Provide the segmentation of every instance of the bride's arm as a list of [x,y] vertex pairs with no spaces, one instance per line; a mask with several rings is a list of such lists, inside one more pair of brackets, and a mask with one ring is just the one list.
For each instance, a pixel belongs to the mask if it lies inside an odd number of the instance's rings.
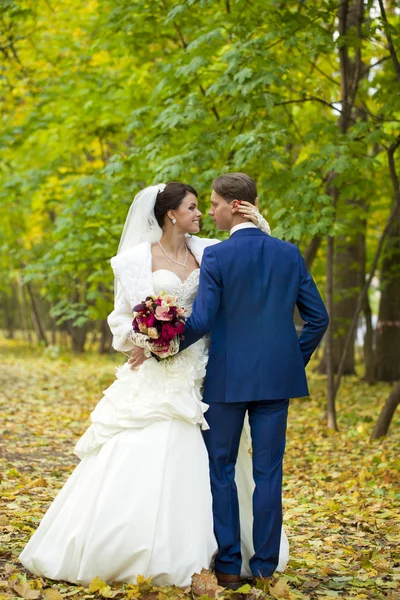
[[256,206],[248,202],[244,201],[240,201],[240,212],[243,216],[247,218],[257,226],[260,230],[269,235],[271,234],[271,230],[269,224],[259,211]]
[[114,309],[108,317],[108,324],[113,335],[112,347],[116,350],[124,353],[129,351],[135,350],[135,356],[131,355],[130,364],[140,357],[141,359],[150,358],[152,346],[148,341],[148,337],[140,333],[135,332],[132,327],[133,315],[130,305],[121,285],[117,284],[117,288],[115,298]]
[[121,285],[117,284],[113,310],[108,317],[108,324],[113,335],[113,348],[118,351],[125,352],[130,351],[134,347],[132,322],[133,316],[130,304]]

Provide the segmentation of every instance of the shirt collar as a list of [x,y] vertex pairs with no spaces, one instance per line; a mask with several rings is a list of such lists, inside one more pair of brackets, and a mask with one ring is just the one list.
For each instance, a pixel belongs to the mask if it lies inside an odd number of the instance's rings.
[[250,228],[256,228],[258,227],[254,224],[250,222],[246,223],[241,223],[234,226],[230,231],[230,235],[241,229]]

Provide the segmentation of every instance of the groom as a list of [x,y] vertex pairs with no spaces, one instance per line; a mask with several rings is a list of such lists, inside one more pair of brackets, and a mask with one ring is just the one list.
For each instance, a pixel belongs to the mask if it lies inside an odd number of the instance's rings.
[[[253,499],[253,530],[254,554],[250,561],[254,585],[257,577],[267,577],[273,574],[278,564],[282,521],[282,464],[284,452],[289,398],[308,395],[305,368],[328,326],[328,315],[320,295],[300,253],[296,246],[265,234],[240,214],[240,200],[258,204],[256,184],[248,175],[233,172],[214,179],[209,213],[218,229],[230,232],[230,239],[205,249],[201,266],[199,287],[192,314],[187,321],[181,351],[211,332],[211,341],[203,399],[209,406],[206,417],[211,428],[203,433],[209,456],[215,532],[218,544],[218,552],[215,560],[216,574],[220,585],[234,589],[240,588],[241,554],[238,498],[235,482],[235,467],[245,415],[248,411],[252,440],[253,472],[255,483]],[[294,310],[296,305],[305,324],[298,340],[293,320]]]
[[[267,577],[273,574],[278,564],[282,521],[282,464],[284,452],[289,398],[308,395],[305,367],[328,327],[328,316],[321,297],[297,247],[266,234],[241,215],[240,201],[248,201],[256,206],[258,202],[256,184],[248,175],[233,172],[214,179],[209,212],[219,230],[230,231],[230,239],[205,248],[201,265],[199,288],[191,316],[186,323],[184,337],[179,350],[184,349],[211,332],[211,343],[205,380],[203,401],[210,405],[205,417],[211,428],[203,433],[209,456],[215,534],[218,542],[218,552],[215,559],[216,574],[220,585],[237,590],[241,585],[241,553],[238,497],[235,482],[235,468],[245,415],[248,411],[251,429],[253,468],[255,487],[253,498],[253,534],[254,554],[250,561],[254,586],[257,577]],[[296,333],[293,317],[296,304],[305,323],[299,340]],[[137,348],[136,365],[144,361],[143,349]]]

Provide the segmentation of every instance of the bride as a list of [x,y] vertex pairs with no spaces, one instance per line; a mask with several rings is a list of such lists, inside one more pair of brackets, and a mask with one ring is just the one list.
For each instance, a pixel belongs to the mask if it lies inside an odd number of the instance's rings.
[[[208,357],[208,340],[204,338],[180,354],[158,363],[153,357],[134,370],[127,362],[117,370],[117,377],[91,415],[91,425],[75,446],[75,452],[81,461],[53,502],[19,558],[22,564],[35,575],[87,585],[96,575],[107,581],[135,582],[139,574],[152,579],[155,585],[189,586],[194,573],[210,567],[217,546],[213,531],[212,504],[207,453],[200,430],[208,428],[205,414],[208,406],[202,402],[201,389]],[[165,292],[176,295],[188,318],[197,292],[202,254],[205,247],[218,241],[193,236],[200,231],[197,192],[189,185],[172,182],[145,188],[136,196],[128,214],[117,255],[111,261],[115,276],[115,307],[108,320],[113,336],[113,348],[124,353],[132,350],[136,341],[132,326],[132,308],[149,295]],[[244,427],[235,476],[239,495],[243,563],[241,575],[251,577],[248,563],[252,553],[252,500],[253,484],[248,430]],[[282,530],[279,570],[284,570],[288,559],[288,541]],[[253,206],[243,203],[243,215],[255,221],[259,218]]]

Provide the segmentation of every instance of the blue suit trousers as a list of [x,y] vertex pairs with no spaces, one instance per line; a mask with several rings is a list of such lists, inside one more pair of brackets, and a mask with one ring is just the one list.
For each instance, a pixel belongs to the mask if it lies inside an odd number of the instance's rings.
[[211,486],[213,501],[214,529],[219,548],[214,565],[219,572],[230,574],[240,574],[242,561],[241,554],[238,496],[235,481],[235,468],[245,415],[248,410],[251,430],[253,471],[255,486],[253,497],[253,540],[255,553],[250,560],[250,567],[254,576],[266,577],[272,575],[278,564],[282,522],[282,465],[286,439],[286,429],[289,399],[278,400],[228,403],[211,403],[205,416],[211,428],[202,434],[209,454]]

